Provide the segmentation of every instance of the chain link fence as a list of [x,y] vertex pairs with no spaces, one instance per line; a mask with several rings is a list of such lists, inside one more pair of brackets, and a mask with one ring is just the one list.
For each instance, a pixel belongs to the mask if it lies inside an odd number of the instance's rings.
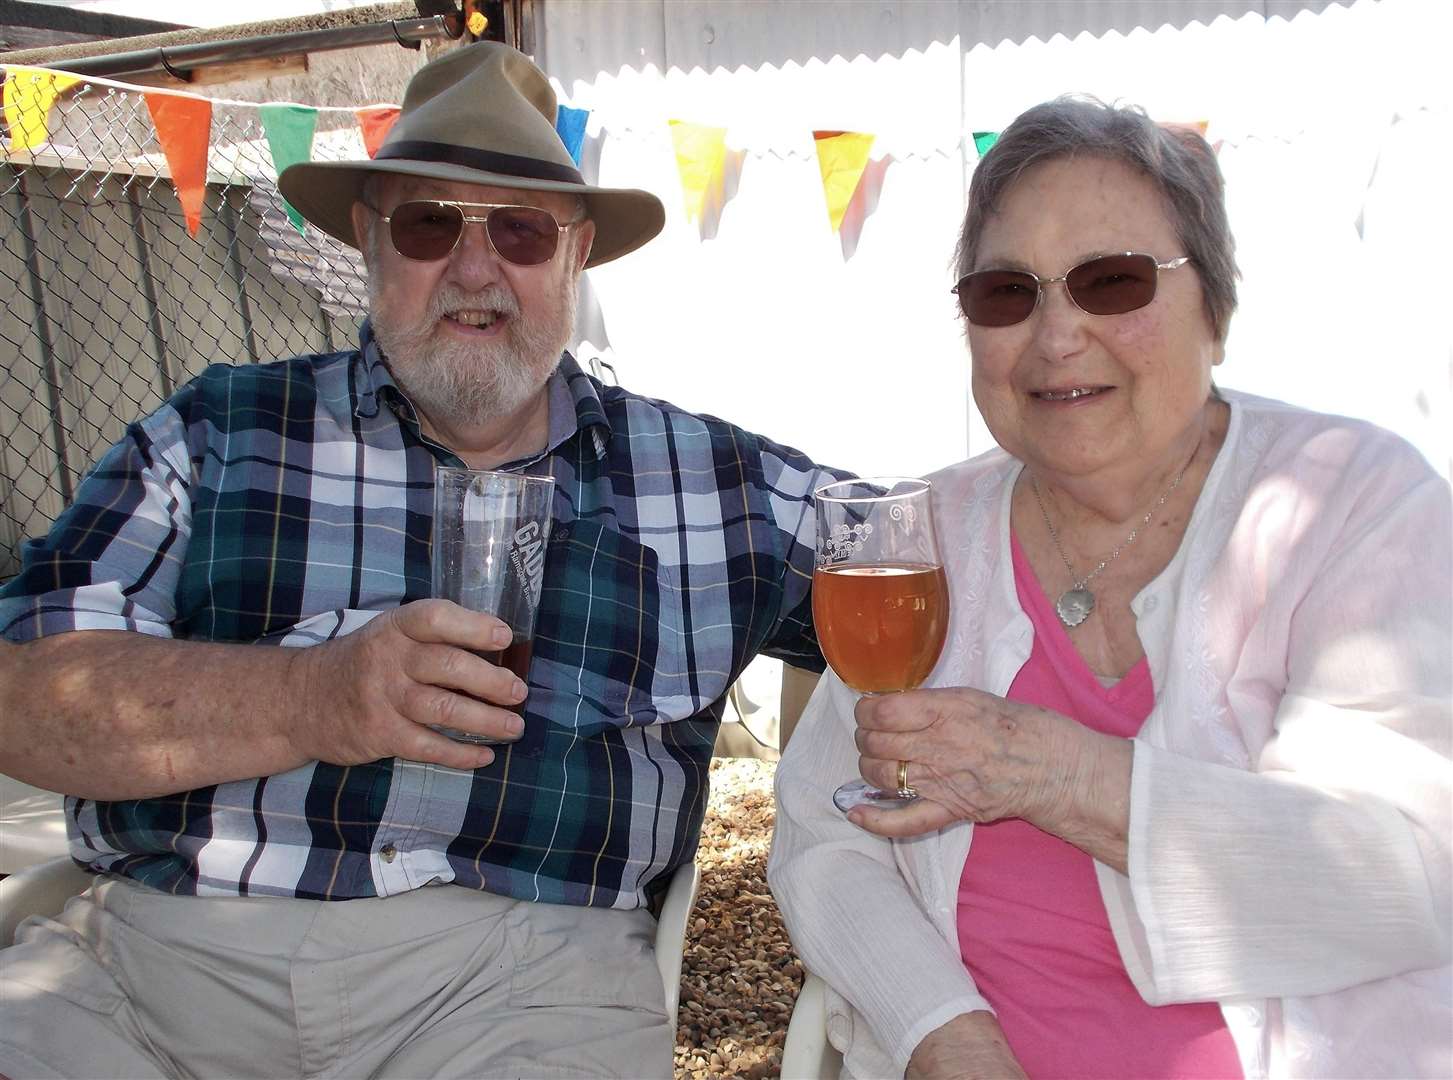
[[[70,499],[81,476],[135,419],[157,408],[174,389],[213,362],[251,363],[352,347],[367,303],[362,264],[356,252],[309,226],[301,236],[288,219],[276,186],[273,162],[256,106],[234,102],[214,103],[204,213],[196,237],[189,234],[142,91],[83,81],[50,109],[48,141],[27,151],[11,150],[8,136],[0,140],[0,479],[0,583],[17,573],[22,540],[43,534]],[[319,109],[313,160],[363,158],[364,144],[351,109]]]

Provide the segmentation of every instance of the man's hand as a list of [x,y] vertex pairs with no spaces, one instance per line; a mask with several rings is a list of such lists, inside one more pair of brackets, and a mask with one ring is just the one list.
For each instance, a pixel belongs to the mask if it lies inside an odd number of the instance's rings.
[[905,1072],[905,1080],[988,1080],[1000,1078],[1025,1078],[1026,1074],[1012,1052],[996,1018],[985,1010],[960,1015],[932,1032],[921,1041],[911,1057]]
[[526,687],[515,675],[473,654],[498,650],[510,641],[510,630],[495,617],[470,611],[445,600],[420,600],[381,614],[355,633],[326,644],[297,650],[298,677],[304,687],[288,736],[301,756],[340,765],[357,764],[395,756],[468,770],[487,764],[495,757],[490,748],[461,743],[429,729],[433,724],[513,742],[523,731],[522,718],[507,708],[525,699]]

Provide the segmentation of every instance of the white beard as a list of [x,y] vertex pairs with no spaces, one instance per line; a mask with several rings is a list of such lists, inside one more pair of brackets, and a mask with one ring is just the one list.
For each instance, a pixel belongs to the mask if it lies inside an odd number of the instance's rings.
[[[444,286],[432,296],[428,309],[415,321],[395,320],[384,293],[371,274],[368,283],[372,327],[394,378],[416,409],[438,429],[476,426],[514,413],[546,384],[568,342],[575,321],[577,296],[573,275],[566,275],[539,315],[523,316],[517,300],[508,289],[495,285],[473,294],[452,286]],[[437,340],[440,318],[460,310],[492,311],[510,319],[500,339],[477,344],[456,340]]]

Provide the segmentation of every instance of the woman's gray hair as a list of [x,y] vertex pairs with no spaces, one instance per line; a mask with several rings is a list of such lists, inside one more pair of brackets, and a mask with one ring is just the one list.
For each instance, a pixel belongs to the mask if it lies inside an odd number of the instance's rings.
[[1146,177],[1160,193],[1183,249],[1160,257],[1191,255],[1200,279],[1206,311],[1217,341],[1224,341],[1236,302],[1237,269],[1224,199],[1224,183],[1213,149],[1194,129],[1157,125],[1140,107],[1110,105],[1090,97],[1066,96],[1030,108],[1012,122],[978,164],[971,180],[968,205],[955,254],[958,278],[974,269],[983,230],[1002,199],[1026,170],[1051,159],[1085,156],[1119,162]]

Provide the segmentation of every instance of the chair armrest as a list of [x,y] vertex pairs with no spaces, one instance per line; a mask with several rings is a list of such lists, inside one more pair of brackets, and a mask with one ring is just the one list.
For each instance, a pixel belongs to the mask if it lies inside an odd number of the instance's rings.
[[666,1007],[673,1031],[676,1026],[685,938],[700,879],[700,871],[694,862],[678,868],[674,873],[660,913],[655,941],[656,956],[664,987]]
[[36,864],[0,881],[0,949],[13,943],[15,929],[21,921],[31,915],[53,916],[61,911],[67,900],[88,888],[95,875],[79,867],[67,856]]
[[797,997],[784,1043],[780,1076],[782,1080],[838,1080],[843,1063],[841,1054],[827,1040],[826,984],[817,976],[809,972]]
[[25,784],[7,775],[0,775],[0,874],[15,874],[29,867],[68,854],[68,843],[62,795]]

